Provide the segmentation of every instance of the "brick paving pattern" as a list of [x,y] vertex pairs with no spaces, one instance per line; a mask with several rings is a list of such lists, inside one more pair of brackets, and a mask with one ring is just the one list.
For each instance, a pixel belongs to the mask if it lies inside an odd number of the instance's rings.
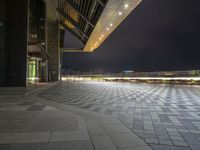
[[9,97],[5,98],[0,97],[0,150],[64,150],[68,149],[71,150],[93,150],[93,148],[88,135],[87,128],[82,125],[83,121],[78,117],[50,106],[46,105],[42,103],[35,102],[35,100],[32,100],[14,97],[12,98]]
[[[40,97],[59,103],[62,103],[75,106],[115,117],[119,119],[128,127],[155,150],[200,150],[200,86],[172,85],[146,84],[103,82],[65,82],[55,86],[40,94]],[[32,110],[37,108],[28,108]]]

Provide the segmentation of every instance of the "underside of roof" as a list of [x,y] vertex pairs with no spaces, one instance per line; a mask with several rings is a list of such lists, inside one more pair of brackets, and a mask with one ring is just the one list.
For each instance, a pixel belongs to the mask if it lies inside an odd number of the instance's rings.
[[103,11],[106,4],[107,0],[59,0],[59,4],[58,11],[61,15],[61,19],[60,22],[63,27],[75,36],[84,44],[87,42],[93,30]]
[[[84,52],[91,52],[101,45],[105,39],[109,36],[140,2],[142,0],[58,0],[58,6],[57,10],[60,15],[60,22],[61,26],[76,37],[84,46],[84,48],[80,50],[80,49],[77,50],[78,52],[82,50]],[[65,53],[67,50],[65,48]]]

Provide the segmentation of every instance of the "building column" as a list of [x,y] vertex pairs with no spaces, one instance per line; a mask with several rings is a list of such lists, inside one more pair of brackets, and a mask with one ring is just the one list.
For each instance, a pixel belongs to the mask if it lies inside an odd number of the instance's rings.
[[47,53],[48,51],[49,57],[47,66],[48,74],[48,81],[50,82],[59,81],[60,77],[60,30],[59,17],[58,17],[56,8],[53,2],[51,1],[46,1],[46,39],[47,45],[46,43],[47,49]]
[[0,0],[0,87],[4,86],[4,82],[5,70],[5,0]]
[[58,22],[57,17],[54,17],[57,19],[52,19],[50,15],[55,14],[56,14],[56,10],[53,9],[52,10],[47,1],[47,50],[50,57],[48,60],[48,72],[49,82],[59,81],[60,77],[60,31],[59,20]]
[[4,86],[26,86],[27,63],[27,56],[28,28],[28,16],[29,0],[5,0],[6,5],[5,9],[5,21],[6,19],[5,29],[6,33],[5,38],[5,71]]

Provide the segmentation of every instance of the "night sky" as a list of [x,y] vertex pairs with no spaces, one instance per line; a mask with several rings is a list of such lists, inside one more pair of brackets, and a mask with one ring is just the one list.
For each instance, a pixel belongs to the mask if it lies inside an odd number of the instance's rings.
[[[86,71],[93,70],[97,68],[103,69],[110,72],[118,72],[123,70],[146,71],[159,71],[182,70],[200,69],[200,0],[144,0],[115,31],[110,36],[94,53],[65,53],[63,56],[63,66],[67,69]],[[64,44],[69,47],[74,43],[76,43],[74,39],[67,36]],[[81,45],[77,44],[74,45],[78,47]]]

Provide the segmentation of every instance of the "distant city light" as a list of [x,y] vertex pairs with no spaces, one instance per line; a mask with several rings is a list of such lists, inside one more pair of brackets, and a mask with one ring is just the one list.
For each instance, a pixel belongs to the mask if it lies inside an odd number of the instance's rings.
[[111,24],[110,22],[110,26],[113,26],[112,22]]
[[127,74],[133,73],[135,71],[131,70],[124,70],[123,72]]
[[103,79],[116,79],[114,80],[119,79],[135,80],[189,80],[200,81],[200,77],[106,77]]
[[107,32],[108,31],[111,29],[107,28]]
[[[169,81],[179,81],[177,80],[184,81],[189,81],[191,80],[196,81],[200,81],[200,77],[113,77],[99,76],[98,79],[99,80],[103,81],[108,80],[145,80],[143,81],[152,80],[150,81],[154,80]],[[96,80],[96,78],[91,78],[94,76],[92,75],[83,76],[85,75],[81,76],[66,76],[62,77],[62,80],[89,80]]]
[[104,37],[103,33],[101,36],[102,37]]
[[121,16],[122,14],[122,12],[120,12],[117,14]]

